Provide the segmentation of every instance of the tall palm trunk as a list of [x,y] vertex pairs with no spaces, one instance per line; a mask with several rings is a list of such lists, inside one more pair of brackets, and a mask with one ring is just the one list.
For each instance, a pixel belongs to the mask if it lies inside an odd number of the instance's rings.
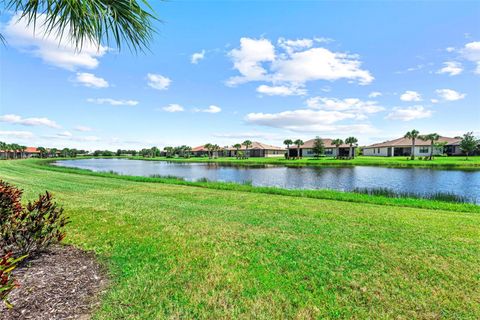
[[287,159],[288,161],[290,159],[290,155],[289,151],[290,149],[288,144],[287,146]]
[[430,160],[434,159],[433,158],[433,154],[434,142],[435,141],[431,140],[431,145],[430,156]]
[[414,160],[415,158],[415,138],[412,138],[412,146],[411,155],[411,159]]
[[297,149],[297,159],[300,159],[300,147],[298,144]]

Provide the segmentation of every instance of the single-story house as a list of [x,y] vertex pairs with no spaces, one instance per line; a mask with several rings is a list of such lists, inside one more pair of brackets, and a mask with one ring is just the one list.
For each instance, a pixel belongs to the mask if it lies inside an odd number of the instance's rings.
[[16,158],[24,158],[39,157],[40,153],[35,147],[27,147],[25,151],[18,151],[18,149],[15,153],[13,150],[9,150],[5,151],[6,150],[0,150],[0,158],[4,159],[5,158],[11,158],[9,159]]
[[[350,145],[344,143],[344,144],[340,145],[338,149],[335,145],[332,144],[333,139],[322,138],[324,145],[324,155],[334,157],[338,156],[343,157],[348,157],[350,150]],[[313,150],[315,139],[311,139],[304,142],[304,143],[300,148],[300,157],[312,157],[316,155]],[[297,157],[297,145],[291,145],[289,155],[291,157]],[[353,146],[354,151],[356,146]]]
[[[207,148],[203,145],[195,147],[191,150],[192,155],[197,157],[208,156],[209,154],[209,152]],[[212,156],[215,157],[222,157],[224,154],[224,148],[220,148],[220,150],[212,152]]]
[[[412,148],[412,140],[404,137],[379,143],[370,145],[363,148],[363,155],[368,156],[384,156],[388,157],[393,156],[411,156]],[[436,155],[446,154],[451,155],[461,155],[462,153],[459,146],[461,139],[460,137],[453,138],[447,137],[442,137],[435,143],[445,143],[444,148],[433,147],[433,154]],[[431,152],[431,142],[422,140],[418,138],[415,141],[415,145],[414,156],[429,156]]]
[[[284,157],[285,155],[286,149],[281,147],[274,146],[254,141],[251,146],[247,150],[246,146],[242,144],[241,148],[238,149],[238,151],[242,152],[244,156],[251,157]],[[237,157],[237,149],[232,146],[224,149],[225,153],[225,156],[230,157]]]

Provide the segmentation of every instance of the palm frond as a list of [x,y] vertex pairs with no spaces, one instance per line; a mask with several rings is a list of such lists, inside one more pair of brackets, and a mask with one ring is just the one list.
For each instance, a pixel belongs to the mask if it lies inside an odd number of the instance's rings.
[[42,27],[46,35],[53,34],[61,41],[67,39],[73,42],[76,49],[80,51],[85,43],[92,43],[98,46],[102,45],[111,46],[121,50],[125,43],[131,51],[144,51],[148,46],[155,31],[152,25],[153,21],[158,20],[147,0],[14,0],[5,0],[5,9],[20,14],[20,19],[26,19],[28,25],[33,24],[35,29],[40,14],[44,16]]

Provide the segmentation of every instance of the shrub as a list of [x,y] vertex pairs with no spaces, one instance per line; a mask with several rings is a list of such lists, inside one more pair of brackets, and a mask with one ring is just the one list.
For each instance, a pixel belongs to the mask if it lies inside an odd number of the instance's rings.
[[5,182],[0,180],[0,256],[12,251],[14,256],[24,255],[26,254],[31,255],[43,250],[52,244],[60,242],[65,236],[64,227],[68,222],[68,218],[64,215],[63,209],[58,207],[56,203],[52,202],[53,196],[48,192],[39,196],[38,200],[29,202],[24,208],[21,203],[22,191],[15,187]]
[[11,308],[12,306],[8,300],[8,297],[12,290],[19,286],[14,277],[12,273],[15,268],[17,263],[21,260],[25,258],[25,256],[15,259],[13,257],[13,253],[10,252],[5,255],[0,257],[0,300],[5,303],[7,307]]

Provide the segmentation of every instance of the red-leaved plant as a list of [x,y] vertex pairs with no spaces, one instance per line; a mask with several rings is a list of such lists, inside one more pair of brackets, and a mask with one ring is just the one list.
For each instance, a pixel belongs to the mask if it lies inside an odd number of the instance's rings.
[[10,293],[14,288],[18,287],[18,284],[14,277],[12,273],[16,266],[18,262],[26,257],[26,256],[21,257],[16,259],[13,258],[13,253],[10,252],[5,255],[0,257],[0,300],[3,301],[8,308],[12,307],[11,303],[7,300]]
[[48,192],[39,196],[38,200],[29,203],[24,207],[21,203],[22,191],[15,187],[1,180],[0,181],[0,256],[12,252],[15,257],[23,255],[32,255],[45,249],[52,244],[60,242],[65,237],[64,226],[69,222],[67,217],[64,216],[63,209],[59,207],[52,200],[52,195]]

